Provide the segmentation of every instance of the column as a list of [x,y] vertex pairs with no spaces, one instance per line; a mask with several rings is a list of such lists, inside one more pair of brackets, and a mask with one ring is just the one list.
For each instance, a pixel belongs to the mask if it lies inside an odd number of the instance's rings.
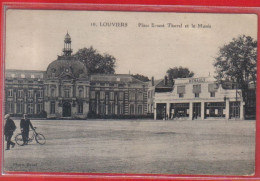
[[[170,103],[166,103],[166,118],[168,118],[169,120],[170,116]],[[167,117],[167,115],[168,115],[168,116]]]
[[201,102],[201,119],[204,120],[205,118],[205,102]]
[[118,115],[118,107],[116,103],[115,105],[115,113],[114,111],[115,115]]
[[242,100],[240,103],[240,119],[243,120],[244,118],[244,103]]
[[14,102],[13,100],[14,104],[14,112],[12,113],[16,114],[17,112],[17,100],[16,91],[14,91],[13,95],[14,93]]
[[[34,91],[34,114],[37,114],[37,93],[38,92]],[[38,91],[38,90],[37,89],[37,91]]]
[[155,107],[154,105],[154,120],[158,119],[157,118],[157,105],[158,104],[154,103]]
[[192,120],[193,118],[193,103],[191,101],[189,104],[189,120]]
[[228,121],[229,117],[229,111],[230,113],[229,108],[229,99],[227,97],[226,102],[226,115],[225,117]]
[[27,103],[25,103],[24,106],[24,113],[27,114]]

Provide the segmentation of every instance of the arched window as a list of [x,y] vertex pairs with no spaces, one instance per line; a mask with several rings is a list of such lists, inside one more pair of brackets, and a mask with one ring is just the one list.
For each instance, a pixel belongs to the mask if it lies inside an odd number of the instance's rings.
[[55,88],[51,88],[51,97],[55,97]]
[[79,89],[79,98],[83,98],[83,90],[81,89]]

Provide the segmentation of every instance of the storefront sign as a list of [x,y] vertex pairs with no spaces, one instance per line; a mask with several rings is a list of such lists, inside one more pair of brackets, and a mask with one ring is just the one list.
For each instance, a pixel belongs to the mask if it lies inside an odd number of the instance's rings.
[[189,79],[189,83],[196,83],[205,82],[205,78],[192,78],[194,79]]

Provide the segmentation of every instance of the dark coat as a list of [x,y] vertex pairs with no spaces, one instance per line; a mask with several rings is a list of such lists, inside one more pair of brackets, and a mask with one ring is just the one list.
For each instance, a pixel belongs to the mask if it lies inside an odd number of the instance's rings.
[[29,126],[33,129],[34,129],[32,124],[30,120],[28,119],[24,120],[26,119],[21,119],[20,126],[21,129],[23,129],[23,132],[29,132]]
[[13,120],[9,118],[6,120],[6,123],[4,127],[4,131],[5,135],[12,135],[16,128],[16,126]]

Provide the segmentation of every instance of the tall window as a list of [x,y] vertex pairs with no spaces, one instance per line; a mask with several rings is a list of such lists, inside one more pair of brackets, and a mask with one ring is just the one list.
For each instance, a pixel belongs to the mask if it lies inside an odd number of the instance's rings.
[[7,105],[7,111],[8,113],[12,113],[13,111],[13,103],[12,102],[8,102]]
[[39,90],[38,92],[39,94],[39,98],[43,98],[43,90]]
[[55,102],[51,102],[50,109],[50,114],[55,114]]
[[137,95],[137,100],[141,101],[142,99],[143,101],[143,93],[139,92]]
[[129,96],[129,100],[133,100],[131,101],[135,100],[135,93],[134,92],[130,92]]
[[118,96],[119,100],[123,100],[124,98],[124,92],[119,92],[119,98]]
[[55,97],[55,88],[51,88],[51,97]]
[[95,91],[91,91],[91,96],[90,94],[91,98],[91,99],[95,99]]
[[78,113],[81,114],[83,113],[83,103],[79,103],[78,106]]
[[143,109],[142,105],[138,105],[138,114],[143,114]]
[[81,89],[79,89],[79,98],[83,98],[83,90]]
[[29,114],[33,114],[33,103],[28,103],[28,112]]
[[23,102],[22,101],[18,101],[17,104],[17,113],[23,113]]
[[21,98],[23,97],[23,90],[18,90],[18,97]]
[[115,108],[114,103],[110,103],[109,106],[110,108],[109,109],[110,111],[109,112],[110,114],[114,114],[115,112]]
[[33,98],[33,90],[28,90],[28,96],[29,98]]
[[110,100],[114,100],[114,92],[110,92],[109,94]]
[[69,89],[65,89],[64,92],[64,96],[65,98],[69,98],[70,96],[70,90]]
[[38,103],[37,106],[37,113],[38,113],[42,112],[43,108],[43,103]]
[[130,104],[130,114],[133,115],[135,114],[134,107],[134,105],[132,104]]
[[88,99],[89,95],[89,89],[90,88],[86,87],[86,96]]
[[122,103],[120,103],[119,106],[119,113],[120,115],[124,113],[124,108]]
[[8,89],[8,97],[13,97],[13,89]]
[[101,100],[105,99],[105,93],[106,92],[102,91],[100,93],[100,98]]

